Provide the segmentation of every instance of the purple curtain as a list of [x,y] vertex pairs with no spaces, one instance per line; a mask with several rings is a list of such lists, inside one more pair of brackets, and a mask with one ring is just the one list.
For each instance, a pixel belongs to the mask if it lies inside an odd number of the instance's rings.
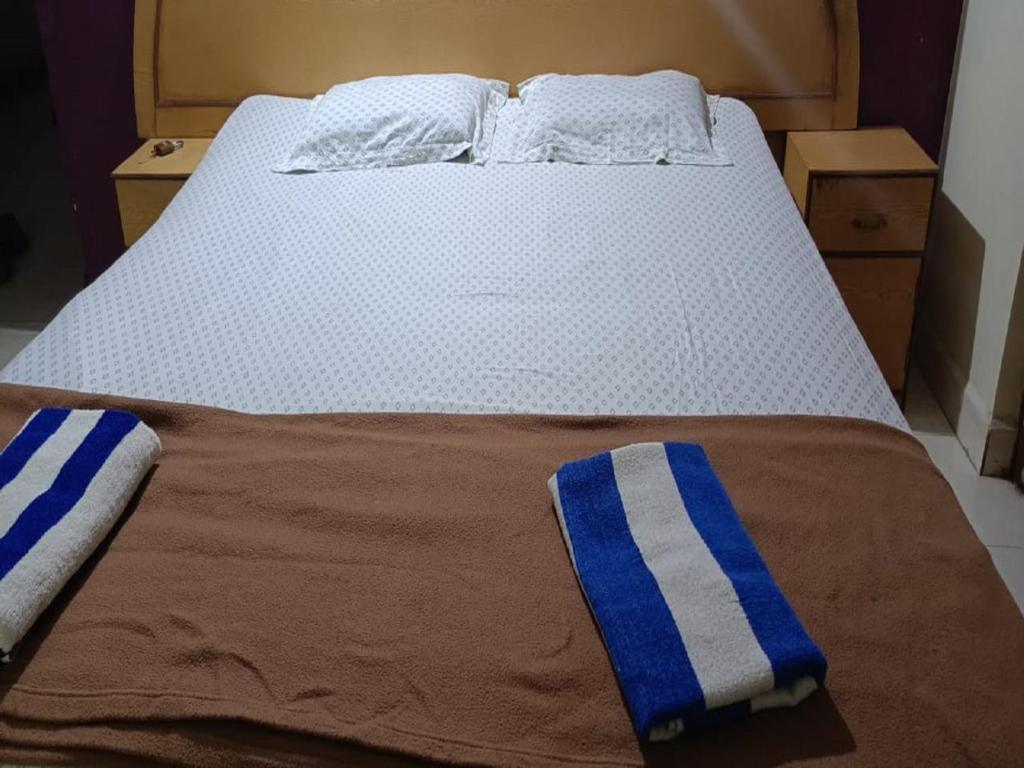
[[958,40],[963,0],[859,0],[861,47],[861,86],[859,120],[861,125],[902,125],[936,161],[940,152],[953,64]]
[[68,171],[85,258],[87,282],[93,280],[120,256],[124,250],[111,171],[140,144],[136,135],[132,75],[133,0],[36,0],[36,6],[49,72],[51,93],[65,166]]

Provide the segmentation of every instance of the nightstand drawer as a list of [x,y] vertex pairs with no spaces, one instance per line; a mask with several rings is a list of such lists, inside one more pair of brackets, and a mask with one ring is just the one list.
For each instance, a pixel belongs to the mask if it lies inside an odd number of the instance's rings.
[[813,179],[810,193],[808,227],[821,252],[924,251],[934,180],[931,176],[820,176]]
[[117,179],[115,183],[125,246],[131,246],[151,227],[184,184],[186,179]]
[[922,259],[918,256],[825,256],[825,263],[838,287],[849,311],[890,387],[897,393],[903,390],[906,371],[906,363],[914,316],[916,290]]

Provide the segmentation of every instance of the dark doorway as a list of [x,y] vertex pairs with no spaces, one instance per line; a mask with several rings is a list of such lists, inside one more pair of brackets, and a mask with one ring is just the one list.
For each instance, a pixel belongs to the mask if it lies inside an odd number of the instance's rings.
[[62,161],[37,18],[33,0],[4,0],[0,5],[0,367],[65,305],[83,285],[84,267],[67,172]]

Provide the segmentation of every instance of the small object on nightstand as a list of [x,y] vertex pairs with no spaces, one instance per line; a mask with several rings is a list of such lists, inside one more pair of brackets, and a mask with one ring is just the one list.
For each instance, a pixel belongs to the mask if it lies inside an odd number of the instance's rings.
[[153,145],[151,153],[154,156],[162,157],[171,154],[177,150],[182,148],[184,144],[184,140],[164,140]]
[[784,170],[784,178],[847,306],[892,391],[899,397],[904,394],[908,351],[915,310],[916,292],[929,224],[937,166],[901,127],[844,131],[797,132],[788,134]]
[[[188,138],[184,140],[153,139],[148,141],[120,165],[112,174],[115,183],[125,245],[130,246],[142,236],[157,219],[199,164],[211,143],[211,139]],[[167,145],[173,147],[168,153]]]

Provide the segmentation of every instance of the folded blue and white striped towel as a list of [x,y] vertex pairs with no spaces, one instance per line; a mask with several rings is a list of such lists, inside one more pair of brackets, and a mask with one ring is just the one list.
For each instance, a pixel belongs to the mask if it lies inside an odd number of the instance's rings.
[[700,446],[675,443],[636,444],[562,466],[548,483],[575,571],[603,637],[639,737],[656,742],[769,708],[795,705],[825,682],[826,658],[807,634],[772,578]]
[[131,413],[50,408],[37,411],[0,455],[0,653],[5,659],[48,605],[109,532],[160,453],[161,444],[154,432]]

